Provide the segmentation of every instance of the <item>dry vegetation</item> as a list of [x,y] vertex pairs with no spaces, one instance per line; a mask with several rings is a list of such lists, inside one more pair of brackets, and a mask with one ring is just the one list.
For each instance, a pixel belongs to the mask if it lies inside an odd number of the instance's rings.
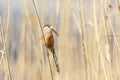
[[[120,64],[120,0],[34,0],[36,4],[34,6],[33,0],[0,0],[0,4],[6,6],[4,9],[0,8],[1,12],[0,13],[0,66],[0,80],[120,80],[120,68],[119,70]],[[56,29],[60,36],[59,37],[55,36],[55,47],[59,62],[61,72],[59,73],[56,72],[55,67],[51,53],[47,50],[42,41],[41,38],[43,36],[42,29],[42,25],[49,24],[53,25],[55,29]],[[17,11],[21,13],[13,13],[13,11],[18,3],[19,3]],[[49,54],[49,57],[46,55]]]

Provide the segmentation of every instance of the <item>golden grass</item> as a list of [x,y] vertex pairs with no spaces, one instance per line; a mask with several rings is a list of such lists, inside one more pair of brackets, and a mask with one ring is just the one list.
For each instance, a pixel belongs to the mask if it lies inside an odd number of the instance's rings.
[[[12,0],[8,0],[5,4],[7,4],[7,8],[6,14],[0,14],[3,17],[0,21],[0,80],[120,80],[120,68],[119,70],[120,64],[120,27],[119,28],[120,22],[119,16],[120,14],[120,5],[119,0],[114,0],[113,3],[108,0],[98,0],[100,1],[94,0],[55,0],[57,1],[49,0],[22,0],[19,5],[23,11],[21,13],[22,17],[18,19],[20,22],[14,20],[16,16],[12,14],[13,4],[15,4]],[[51,53],[46,48],[44,44],[41,39],[44,35],[42,31],[42,25],[49,24],[53,25],[59,34],[59,38],[54,35],[55,41],[55,48],[58,58],[60,65],[60,73],[56,72],[54,63],[52,57]]]

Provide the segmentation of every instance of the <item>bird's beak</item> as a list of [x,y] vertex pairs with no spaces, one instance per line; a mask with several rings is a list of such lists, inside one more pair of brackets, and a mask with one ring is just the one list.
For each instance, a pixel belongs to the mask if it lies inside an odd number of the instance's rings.
[[54,29],[52,25],[50,28],[58,37],[59,35]]

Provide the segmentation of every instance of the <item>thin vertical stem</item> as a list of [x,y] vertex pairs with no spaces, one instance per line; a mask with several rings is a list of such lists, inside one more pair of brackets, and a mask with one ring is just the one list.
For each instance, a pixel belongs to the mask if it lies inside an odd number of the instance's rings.
[[[39,23],[40,26],[39,26],[42,32],[43,40],[44,40],[44,44],[46,44],[45,39],[44,32],[43,31],[42,24],[40,18],[38,9],[35,1],[33,0],[32,0],[33,2],[33,3],[35,10]],[[47,57],[50,69],[51,77],[52,80],[54,80],[53,77],[52,69],[51,66],[50,62],[49,53],[47,47],[45,46],[46,51],[47,53]]]
[[[5,54],[5,60],[7,65],[9,77],[10,80],[12,80],[12,78],[10,70],[9,62],[8,59],[9,61],[8,56],[8,52],[6,51],[8,51],[6,46],[5,35],[3,27],[5,26],[3,26],[2,17],[0,15],[0,19],[1,23],[0,21],[1,25],[1,33],[4,45],[4,49],[3,47]],[[6,33],[6,35],[7,35],[7,34]]]
[[[81,48],[83,55],[85,67],[85,74],[86,80],[87,80],[91,79],[89,77],[88,71],[89,73],[88,69],[88,65],[87,52],[88,54],[87,50],[87,46],[86,41],[87,43],[86,38],[86,33],[84,32],[85,30],[85,25],[86,27],[85,22],[85,17],[83,9],[84,11],[84,4],[83,0],[80,2],[80,0],[78,0],[78,6],[80,10],[82,6],[83,10],[79,11],[79,19],[81,20],[79,20],[81,24],[80,26],[81,32],[80,30],[81,34],[81,40],[82,46],[81,44],[82,48],[82,50]],[[80,7],[80,5],[81,5],[81,6]]]

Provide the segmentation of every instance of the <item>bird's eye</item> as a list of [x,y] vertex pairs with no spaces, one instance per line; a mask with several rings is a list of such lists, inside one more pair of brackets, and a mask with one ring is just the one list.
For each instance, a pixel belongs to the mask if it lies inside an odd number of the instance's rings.
[[53,26],[50,26],[50,29],[53,29]]

